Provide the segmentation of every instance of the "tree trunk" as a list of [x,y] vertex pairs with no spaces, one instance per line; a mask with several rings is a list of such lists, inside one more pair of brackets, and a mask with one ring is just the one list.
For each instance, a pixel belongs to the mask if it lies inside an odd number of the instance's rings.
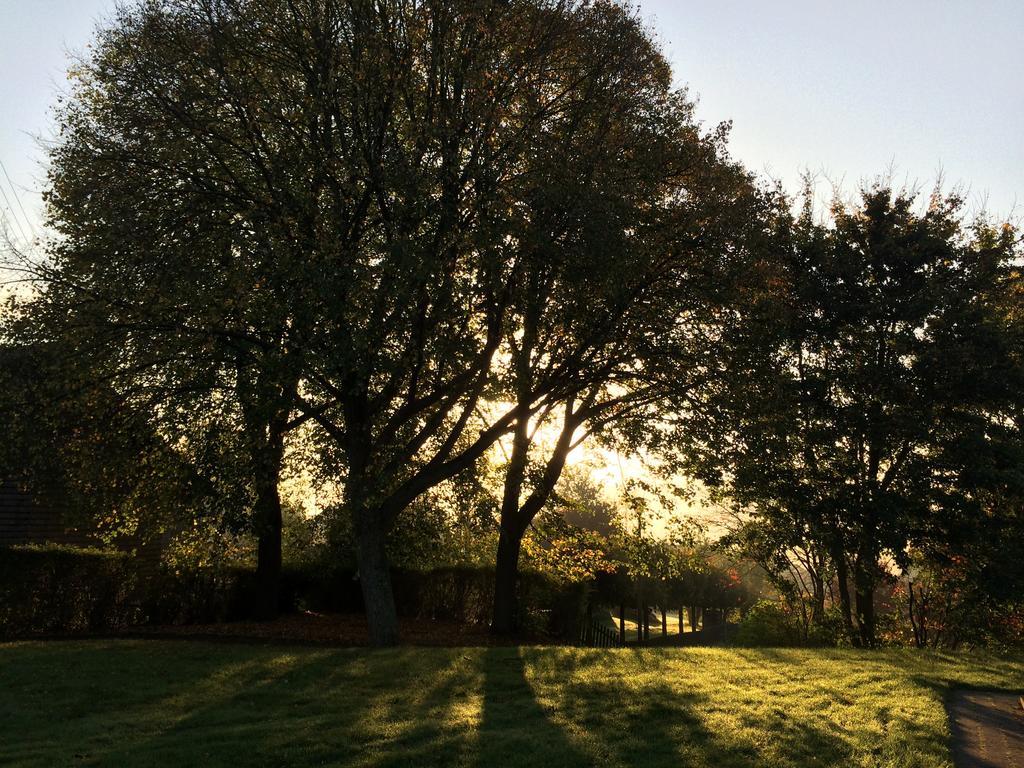
[[255,618],[262,620],[272,620],[278,616],[280,608],[280,585],[282,565],[282,513],[279,486],[284,449],[284,429],[280,414],[271,421],[266,430],[265,441],[252,448],[252,468],[256,497],[253,509],[253,524],[257,539],[256,595],[253,607]]
[[521,497],[529,455],[530,442],[527,419],[521,418],[516,421],[513,437],[512,451],[505,474],[499,524],[499,539],[495,563],[495,581],[493,611],[491,627],[491,634],[509,636],[517,630],[517,597],[518,565],[522,539],[527,526],[519,526],[516,521],[521,512]]
[[667,622],[666,609],[662,606],[660,610],[661,614],[662,636],[665,637],[667,636]]
[[254,509],[255,525],[258,538],[256,584],[258,591],[254,605],[255,617],[260,620],[271,620],[278,616],[280,608],[280,586],[282,566],[282,513],[276,473],[273,478],[268,477],[261,480]]
[[813,592],[813,599],[810,619],[810,623],[816,626],[820,626],[824,624],[825,618],[825,587],[821,570],[810,574]]
[[497,550],[492,624],[491,632],[496,635],[512,635],[518,630],[518,596],[517,592],[518,566],[522,540],[522,535],[503,527],[500,533]]
[[924,626],[925,622],[918,623],[918,616],[916,612],[915,586],[913,581],[908,578],[908,613],[915,647],[919,649],[925,647],[926,641],[920,628]]
[[625,613],[626,609],[624,603],[620,603],[619,610],[619,637],[621,645],[625,645],[626,640],[625,635]]
[[874,579],[869,571],[858,558],[855,577],[856,586],[855,595],[860,644],[864,647],[870,648],[876,646],[874,595]]
[[[865,515],[863,530],[860,535],[854,567],[854,584],[856,592],[856,610],[861,644],[868,648],[875,647],[877,641],[874,599],[874,594],[879,575],[878,564],[879,557],[876,549],[877,527],[874,515],[870,513]],[[870,477],[875,476],[874,471]]]
[[841,611],[844,627],[851,642],[856,645],[858,641],[858,636],[854,630],[852,615],[852,605],[849,587],[849,577],[846,556],[841,544],[837,543],[832,546],[832,556],[836,569],[837,586],[839,594]]
[[284,442],[296,381],[276,382],[267,378],[266,373],[256,374],[239,359],[235,392],[244,418],[244,435],[251,480],[256,496],[252,510],[252,522],[257,541],[256,593],[252,608],[255,618],[265,620],[277,618],[280,608],[280,585],[282,565],[282,513],[279,488],[284,452]]
[[[566,413],[558,440],[544,467],[541,478],[525,500],[521,498],[529,460],[529,453],[532,439],[529,432],[529,422],[527,418],[517,420],[513,434],[512,451],[505,477],[500,518],[500,533],[496,562],[494,608],[491,630],[495,635],[509,635],[517,630],[518,601],[516,593],[519,557],[522,540],[530,524],[549,498],[563,470],[578,420],[573,415],[573,400],[566,404]],[[524,396],[519,401],[525,406],[530,401]]]
[[385,550],[385,532],[380,521],[372,512],[365,510],[355,516],[356,551],[359,574],[369,631],[370,645],[379,647],[396,645],[398,641],[398,622],[391,582],[389,565]]

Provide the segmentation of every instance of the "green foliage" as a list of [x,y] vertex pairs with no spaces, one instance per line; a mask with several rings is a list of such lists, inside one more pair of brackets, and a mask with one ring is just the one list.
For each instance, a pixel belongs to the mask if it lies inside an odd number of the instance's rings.
[[0,451],[0,478],[22,482],[35,497],[63,511],[65,524],[109,540],[129,535],[136,542],[154,538],[200,510],[207,497],[207,486],[188,464],[162,440],[150,415],[128,407],[122,395],[107,382],[90,379],[83,371],[70,369],[66,364],[67,350],[56,343],[0,346],[0,421],[6,429]]
[[322,545],[319,527],[315,518],[308,516],[303,507],[289,503],[282,503],[282,559],[285,564],[297,564],[307,559]]
[[913,551],[908,569],[892,590],[897,621],[891,630],[889,639],[921,647],[949,648],[986,646],[1024,648],[1024,568],[1021,538],[1011,535],[1005,537],[975,541],[966,554],[955,554],[950,547],[931,551],[927,554]]
[[[675,319],[697,307],[689,275],[731,251],[710,221],[752,192],[748,177],[724,153],[725,130],[702,131],[684,92],[673,92],[670,68],[636,10],[609,2],[398,1],[393,3],[140,1],[121,6],[74,69],[72,96],[57,109],[59,139],[52,145],[47,203],[55,238],[42,271],[48,287],[29,310],[41,338],[56,337],[110,381],[134,408],[161,415],[162,435],[204,469],[214,489],[239,494],[247,503],[222,506],[222,523],[253,528],[272,552],[277,516],[275,493],[287,433],[307,424],[319,469],[343,486],[376,639],[393,640],[393,609],[387,583],[387,535],[410,503],[474,464],[501,436],[543,410],[599,430],[626,405],[610,388],[641,380],[635,362],[649,339],[671,338]],[[419,522],[407,519],[413,546],[395,554],[410,562],[424,560]],[[486,399],[514,405],[485,416]],[[549,493],[555,469],[533,487]],[[540,507],[532,503],[521,531]]]
[[[527,564],[570,592],[598,576],[645,599],[734,609],[751,599],[735,571],[711,559],[693,536],[645,536],[646,507],[665,490],[639,480],[621,489],[637,530],[618,530],[597,499],[558,494],[571,448],[585,436],[614,447],[664,453],[665,474],[683,468],[751,519],[730,543],[760,565],[800,613],[804,637],[826,626],[826,585],[837,584],[843,621],[868,646],[876,641],[873,592],[888,579],[886,560],[907,568],[908,545],[928,552],[928,572],[941,593],[962,574],[975,597],[946,612],[964,643],[996,635],[991,616],[1021,607],[979,562],[1009,566],[1013,557],[984,546],[968,532],[989,517],[1013,531],[1024,488],[1021,406],[1024,381],[1018,234],[1009,226],[964,225],[960,198],[935,194],[922,211],[913,196],[877,185],[818,223],[810,201],[795,219],[784,196],[765,193],[726,152],[727,126],[705,131],[636,8],[606,1],[398,0],[394,2],[139,0],[120,6],[73,72],[73,94],[56,111],[60,137],[51,147],[47,206],[54,237],[38,271],[45,285],[2,331],[21,345],[0,372],[0,413],[16,438],[0,448],[0,476],[22,468],[56,488],[105,533],[175,534],[181,580],[168,585],[156,614],[220,615],[236,603],[232,566],[252,560],[254,537],[263,592],[273,611],[282,550],[297,570],[320,567],[328,584],[355,562],[375,644],[395,642],[396,625],[389,571],[445,574],[400,598],[480,622],[486,589],[470,572],[498,549],[495,605],[511,609],[521,543]],[[286,458],[299,440],[310,472],[340,489],[337,506],[313,522],[280,507],[279,487]],[[459,480],[508,435],[512,443],[498,496]],[[578,595],[552,594],[534,605],[579,605]],[[30,381],[22,352],[48,358]],[[755,610],[751,633],[769,632],[764,608]]]
[[745,612],[733,639],[734,643],[741,646],[795,646],[804,644],[805,640],[801,625],[791,609],[781,602],[777,601],[759,600]]
[[252,569],[228,567],[175,569],[137,558],[128,552],[48,545],[0,548],[0,636],[67,635],[118,631],[142,624],[208,623],[251,617],[261,599]]
[[469,516],[439,502],[434,494],[426,494],[401,513],[388,537],[388,558],[396,567],[424,571],[447,567],[492,567],[498,532],[493,522]]
[[[0,636],[65,635],[117,631],[144,624],[201,624],[251,618],[258,613],[262,596],[254,568],[233,566],[171,568],[143,562],[124,552],[57,546],[0,548]],[[494,588],[494,567],[462,566],[439,566],[424,570],[397,568],[392,571],[398,611],[401,616],[485,625],[490,621]],[[281,609],[357,613],[365,610],[357,569],[334,560],[307,561],[287,565],[282,576]],[[573,639],[586,606],[588,591],[586,583],[570,583],[549,574],[526,570],[521,576],[520,625],[532,635]]]
[[[390,572],[399,616],[422,619],[452,621],[487,626],[491,621],[495,578],[493,564],[480,566],[457,565],[437,566],[427,570],[395,568]],[[520,575],[519,625],[528,635],[573,639],[586,606],[588,584],[564,581],[550,574],[526,569]],[[287,568],[284,575],[285,593],[296,607],[317,612],[360,613],[364,608],[358,570],[332,561]]]
[[[484,567],[492,565],[497,533],[495,521],[489,517],[490,509],[473,508],[472,501],[457,495],[450,498],[443,484],[418,498],[397,517],[388,535],[386,547],[389,561],[395,568],[424,571],[448,567]],[[334,505],[303,524],[311,530],[311,546],[296,554],[295,560],[326,565],[331,560],[355,568],[356,539],[351,512],[345,505]]]
[[702,392],[705,419],[696,419],[691,433],[678,435],[691,459],[690,469],[753,519],[752,555],[782,582],[800,549],[810,557],[796,564],[817,579],[814,610],[821,614],[822,582],[835,572],[843,609],[852,625],[855,610],[846,594],[848,582],[854,586],[859,642],[875,642],[872,591],[886,579],[883,556],[902,564],[909,544],[949,536],[959,521],[979,521],[984,514],[978,492],[1023,446],[1018,418],[1023,368],[1000,308],[1000,297],[1019,247],[1011,227],[965,226],[959,197],[935,194],[922,212],[914,196],[879,185],[864,190],[857,205],[834,204],[828,224],[816,221],[808,189],[803,213],[794,221],[785,209],[779,211],[771,243],[738,292],[736,323],[723,333],[721,377]]
[[607,555],[609,540],[597,532],[570,523],[562,511],[548,510],[538,516],[523,542],[522,564],[525,568],[537,570],[564,582],[575,583],[592,581],[598,574],[614,569]]

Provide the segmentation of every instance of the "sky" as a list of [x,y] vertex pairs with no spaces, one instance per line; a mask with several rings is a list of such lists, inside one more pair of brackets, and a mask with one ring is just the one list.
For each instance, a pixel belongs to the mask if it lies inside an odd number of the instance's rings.
[[[1006,0],[640,0],[640,13],[661,41],[678,80],[699,102],[697,116],[709,125],[732,120],[732,153],[752,170],[770,175],[795,190],[802,172],[809,171],[821,180],[820,195],[839,182],[847,192],[881,174],[928,191],[941,173],[948,187],[961,184],[973,209],[985,206],[992,215],[1021,217],[1024,200],[1024,1]],[[64,86],[68,51],[84,51],[96,20],[111,11],[114,0],[0,0],[0,158],[16,189],[18,201],[0,172],[1,204],[9,219],[22,220],[19,200],[31,221],[20,228],[39,227],[44,169],[35,137],[52,137],[49,109]]]
[[793,188],[805,169],[848,190],[891,170],[894,181],[930,190],[940,174],[948,187],[962,185],[971,205],[1003,218],[1020,214],[1024,202],[1024,3],[1019,0],[730,0],[703,1],[644,0],[640,7],[649,24],[659,33],[680,85],[687,85],[699,101],[698,115],[710,123],[733,120],[732,152],[751,169],[777,177]]

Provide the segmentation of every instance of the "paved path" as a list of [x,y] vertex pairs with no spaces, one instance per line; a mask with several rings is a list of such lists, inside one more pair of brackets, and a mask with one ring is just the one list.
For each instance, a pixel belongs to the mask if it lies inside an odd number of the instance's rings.
[[950,712],[956,768],[1024,768],[1024,714],[1019,695],[1003,692],[981,691],[955,691],[950,701]]

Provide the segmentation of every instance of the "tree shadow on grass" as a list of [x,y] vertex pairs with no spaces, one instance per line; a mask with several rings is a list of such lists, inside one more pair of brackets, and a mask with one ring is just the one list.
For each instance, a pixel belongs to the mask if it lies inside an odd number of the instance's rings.
[[[187,699],[188,715],[167,719],[158,729],[125,740],[96,755],[92,763],[106,765],[202,765],[206,766],[293,765],[349,765],[358,766],[447,765],[446,760],[428,761],[426,753],[444,745],[448,754],[457,754],[466,736],[446,727],[449,703],[461,700],[474,683],[475,670],[453,654],[423,654],[411,649],[382,652],[350,651],[305,652],[264,657],[265,664],[225,682],[216,693],[202,690],[201,681],[195,680],[197,695]],[[155,701],[150,711],[162,706]]]
[[[937,718],[930,702],[938,703],[941,699],[922,678],[905,673],[892,657],[877,651],[846,649],[815,649],[812,654],[805,649],[760,648],[735,651],[736,658],[760,671],[766,697],[779,703],[773,708],[782,722],[780,746],[795,756],[809,759],[813,752],[804,750],[801,740],[787,737],[795,718],[785,712],[788,698],[802,702],[803,716],[798,722],[804,729],[813,721],[818,734],[824,730],[841,740],[842,753],[850,763],[869,761],[873,764],[897,765],[910,764],[942,764],[949,759],[942,717]],[[908,660],[917,663],[920,657],[909,655]]]
[[238,679],[227,696],[203,698],[189,715],[148,738],[122,744],[102,755],[102,765],[182,765],[198,759],[205,765],[326,765],[377,768],[424,768],[446,766],[569,768],[595,765],[591,757],[574,747],[561,728],[551,721],[552,710],[537,700],[517,648],[438,652],[415,649],[382,652],[322,653],[308,663],[278,670],[278,674],[259,673]]
[[[382,768],[475,765],[481,749],[495,765],[502,765],[501,720],[506,692],[522,703],[531,703],[520,661],[513,675],[501,654],[476,650],[407,648],[385,651],[233,648],[224,646],[141,644],[88,648],[81,655],[66,647],[57,655],[64,678],[75,668],[80,673],[65,686],[74,701],[56,706],[45,698],[62,675],[37,685],[35,714],[18,743],[0,751],[12,764],[53,765],[179,766],[330,765]],[[55,716],[73,720],[62,722],[58,737],[50,726]],[[532,731],[537,721],[528,716],[524,720]],[[520,725],[521,708],[510,718]],[[34,656],[25,654],[26,668]],[[21,679],[31,678],[23,667]]]
[[120,723],[132,717],[139,723],[136,729],[119,729],[116,743],[103,742],[80,764],[119,765],[234,765],[273,764],[276,743],[284,730],[302,734],[308,725],[307,710],[317,699],[316,688],[333,666],[333,674],[340,675],[359,662],[352,653],[321,651],[312,653],[259,655],[244,665],[212,666],[183,679],[182,684],[172,695],[156,698],[137,708],[113,713]]
[[[96,713],[78,723],[62,751],[38,749],[24,764],[179,765],[229,766],[272,765],[324,765],[378,768],[449,766],[492,768],[601,766],[745,768],[751,766],[840,765],[868,757],[829,712],[838,696],[815,678],[800,688],[804,710],[770,691],[801,665],[781,663],[765,676],[753,672],[767,660],[760,655],[741,662],[719,682],[699,673],[701,656],[677,652],[515,649],[281,650],[219,650],[196,645],[184,650],[190,658],[165,671],[143,668],[143,656],[169,664],[178,652],[111,651],[105,665],[129,664],[113,682],[104,684],[98,660],[85,680],[68,687],[81,693],[100,689],[117,700],[96,702]],[[886,751],[906,740],[924,746],[930,738],[895,710],[887,722],[899,739],[878,742]],[[36,724],[35,736],[52,735],[52,730]],[[86,759],[71,760],[78,750]]]
[[168,724],[187,716],[194,702],[218,697],[226,684],[247,685],[260,675],[263,665],[258,655],[249,652],[231,653],[230,649],[147,643],[88,642],[43,644],[25,647],[22,654],[4,652],[5,674],[0,675],[3,691],[12,697],[0,709],[5,715],[9,705],[17,707],[19,719],[4,718],[12,736],[0,739],[0,762],[35,764],[91,764],[123,743],[145,740]]
[[636,654],[631,671],[612,679],[602,673],[604,655],[586,651],[577,654],[569,680],[559,686],[554,668],[537,671],[535,687],[557,697],[558,720],[593,757],[592,764],[646,768],[696,766],[723,768],[840,764],[850,757],[850,746],[840,733],[819,722],[803,721],[790,717],[783,708],[767,706],[748,711],[741,702],[712,699],[707,693],[687,688],[684,680],[666,680],[659,653]]
[[539,701],[527,677],[522,651],[515,648],[491,648],[484,652],[482,661],[483,675],[483,712],[476,743],[475,765],[479,768],[494,768],[498,766],[567,767],[595,765],[593,759],[575,747],[562,728],[552,720],[553,708]]

